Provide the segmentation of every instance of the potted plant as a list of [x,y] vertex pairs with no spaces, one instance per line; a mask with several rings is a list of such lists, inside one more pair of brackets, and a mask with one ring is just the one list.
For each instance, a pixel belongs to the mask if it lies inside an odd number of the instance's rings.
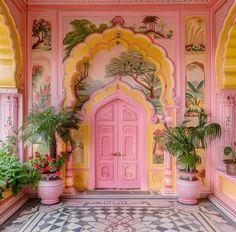
[[221,128],[219,124],[215,123],[207,123],[208,116],[205,112],[201,107],[199,110],[188,110],[194,113],[197,119],[197,125],[193,127],[189,126],[185,126],[187,122],[184,122],[179,126],[172,128],[170,128],[165,125],[163,132],[159,139],[165,150],[171,153],[175,158],[176,156],[176,161],[179,166],[179,177],[176,183],[177,192],[179,195],[178,201],[182,203],[189,204],[196,204],[199,193],[200,187],[200,182],[197,177],[197,165],[201,163],[201,158],[198,154],[198,149],[203,149],[207,148],[208,144],[216,138],[221,136]]
[[224,162],[226,165],[226,172],[229,176],[230,175],[236,176],[236,142],[234,142],[234,152],[231,146],[227,146],[224,148],[224,152],[225,156],[233,155],[231,159],[225,159]]
[[58,135],[63,141],[66,144],[70,143],[73,150],[75,146],[75,142],[72,136],[71,129],[78,130],[79,126],[79,120],[76,113],[77,113],[76,109],[66,108],[58,112],[56,111],[55,107],[49,107],[44,110],[37,109],[33,109],[26,117],[23,125],[19,131],[19,136],[24,142],[26,147],[33,144],[41,144],[49,146],[50,150],[50,156],[56,158],[56,136]]
[[[49,107],[44,110],[34,109],[26,116],[25,121],[23,125],[20,129],[19,137],[24,141],[26,146],[33,144],[42,144],[45,148],[49,146],[50,150],[50,158],[48,155],[42,156],[37,153],[30,162],[39,174],[41,177],[38,190],[39,191],[39,195],[42,199],[41,203],[48,204],[53,204],[58,202],[58,198],[62,191],[62,181],[59,176],[55,177],[55,174],[59,171],[64,160],[64,158],[60,157],[58,159],[56,152],[56,139],[58,135],[65,144],[70,146],[72,150],[75,148],[75,142],[72,136],[72,129],[78,130],[79,126],[79,121],[76,109],[66,108],[58,111],[53,107]],[[46,171],[47,175],[53,171],[55,173],[51,175],[50,174],[50,178],[45,178],[45,174],[42,170]],[[47,197],[43,196],[47,195]]]
[[54,204],[58,202],[59,201],[59,197],[62,193],[62,191],[63,183],[60,177],[60,171],[63,164],[66,158],[66,153],[61,153],[61,155],[54,158],[48,155],[49,154],[44,155],[40,155],[37,151],[33,159],[33,157],[29,157],[28,165],[32,171],[33,174],[37,175],[37,174],[41,176],[38,186],[38,194],[41,199],[41,203],[46,204]]
[[38,183],[39,179],[39,177],[36,173],[32,172],[30,168],[25,164],[27,163],[21,163],[18,158],[15,152],[15,147],[16,137],[14,136],[7,136],[6,140],[5,141],[1,141],[0,150],[0,199],[4,199],[4,193],[8,190],[10,189],[12,191],[13,195],[17,195],[18,192],[23,188],[29,184],[30,184],[34,187],[36,187]]

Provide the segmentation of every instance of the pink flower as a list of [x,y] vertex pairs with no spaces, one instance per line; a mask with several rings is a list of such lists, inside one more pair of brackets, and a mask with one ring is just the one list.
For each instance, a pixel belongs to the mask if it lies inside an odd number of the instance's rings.
[[33,157],[31,155],[28,159],[28,160],[32,160]]
[[58,171],[54,174],[59,177],[60,177],[60,172]]
[[44,173],[45,169],[43,168],[41,168],[40,171],[40,173]]
[[47,159],[50,157],[47,153],[45,156],[46,160]]

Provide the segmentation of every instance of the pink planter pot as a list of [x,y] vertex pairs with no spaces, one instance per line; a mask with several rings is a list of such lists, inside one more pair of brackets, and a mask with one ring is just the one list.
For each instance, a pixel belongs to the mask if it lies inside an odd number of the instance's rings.
[[59,198],[62,193],[63,188],[63,181],[60,179],[56,179],[58,180],[48,180],[50,181],[45,180],[41,180],[39,181],[38,190],[38,194],[41,199],[41,203],[46,204],[54,204],[58,202],[59,202]]
[[177,179],[176,184],[176,188],[177,193],[179,196],[178,200],[180,203],[189,204],[196,204],[198,203],[197,198],[199,197],[200,187],[200,181],[198,180],[194,181],[190,181],[181,179]]

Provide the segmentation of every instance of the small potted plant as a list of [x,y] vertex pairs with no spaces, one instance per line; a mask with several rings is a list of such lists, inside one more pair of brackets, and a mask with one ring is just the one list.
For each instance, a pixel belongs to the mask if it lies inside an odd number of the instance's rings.
[[184,122],[179,126],[172,128],[170,128],[165,125],[163,132],[159,139],[165,150],[171,153],[176,159],[177,163],[179,166],[179,178],[177,179],[176,186],[177,192],[179,196],[178,201],[182,203],[189,204],[196,204],[199,193],[200,187],[200,182],[197,177],[197,165],[201,163],[201,158],[198,153],[198,149],[205,149],[211,141],[212,141],[216,138],[221,136],[221,128],[219,124],[215,123],[208,123],[207,120],[208,116],[205,112],[201,107],[199,110],[191,110],[196,116],[198,120],[197,125],[192,127],[190,126],[186,126],[186,122]]
[[60,171],[63,164],[66,158],[66,153],[61,153],[61,155],[54,158],[48,155],[49,154],[44,155],[40,155],[37,151],[34,157],[29,157],[28,166],[32,169],[32,173],[40,175],[40,180],[38,186],[38,194],[41,199],[41,203],[46,204],[54,204],[58,202],[59,201],[59,197],[62,193],[62,189],[63,183],[60,177]]
[[232,158],[230,159],[225,159],[224,162],[226,165],[226,172],[229,176],[230,175],[236,176],[236,142],[234,142],[234,152],[231,146],[226,146],[224,149],[224,155],[227,156],[232,155]]

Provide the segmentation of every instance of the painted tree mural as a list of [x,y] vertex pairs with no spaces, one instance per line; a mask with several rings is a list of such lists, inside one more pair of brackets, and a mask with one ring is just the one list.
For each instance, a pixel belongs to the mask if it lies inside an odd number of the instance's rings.
[[163,20],[162,20],[157,16],[147,16],[142,19],[142,24],[143,22],[144,26],[140,26],[137,31],[142,33],[149,34],[154,36],[154,38],[164,38],[169,39],[173,38],[174,34],[173,30],[167,28],[167,27]]
[[149,30],[151,31],[155,31],[155,27],[157,24],[157,23],[160,19],[159,17],[155,16],[146,16],[145,18],[144,16],[142,23],[146,25],[149,25]]
[[50,82],[51,77],[45,77],[44,74],[44,68],[43,66],[39,64],[34,64],[32,70],[32,77],[33,97],[33,108],[38,109],[42,109],[50,105],[50,99],[51,95],[50,91],[51,87]]
[[33,49],[35,49],[39,47],[44,46],[48,48],[49,50],[51,47],[51,22],[43,18],[39,19],[35,19],[33,22],[32,29],[32,37],[34,37],[37,39],[35,43],[33,43],[32,48]]
[[63,41],[63,43],[65,46],[65,55],[64,59],[66,59],[69,55],[72,49],[79,43],[83,41],[84,41],[85,38],[92,33],[98,32],[99,33],[103,32],[104,30],[108,28],[108,25],[106,24],[100,24],[97,28],[97,26],[86,19],[76,19],[69,23],[72,27],[72,31],[68,32],[65,37]]
[[153,103],[157,111],[161,109],[161,105],[159,103],[159,99],[161,91],[161,83],[156,73],[156,66],[151,62],[144,59],[143,55],[135,50],[129,50],[129,51],[121,53],[119,57],[115,57],[111,59],[110,63],[106,67],[106,77],[113,77],[117,75],[128,78],[140,89],[146,94],[148,99]]
[[78,73],[74,76],[72,80],[73,84],[73,88],[74,94],[77,100],[76,105],[77,108],[81,109],[82,106],[84,102],[88,100],[89,96],[86,94],[81,94],[80,91],[85,90],[88,86],[89,84],[84,80],[88,77],[89,69],[89,60],[87,59],[83,59],[85,60],[82,60],[78,66],[79,66],[79,73]]

